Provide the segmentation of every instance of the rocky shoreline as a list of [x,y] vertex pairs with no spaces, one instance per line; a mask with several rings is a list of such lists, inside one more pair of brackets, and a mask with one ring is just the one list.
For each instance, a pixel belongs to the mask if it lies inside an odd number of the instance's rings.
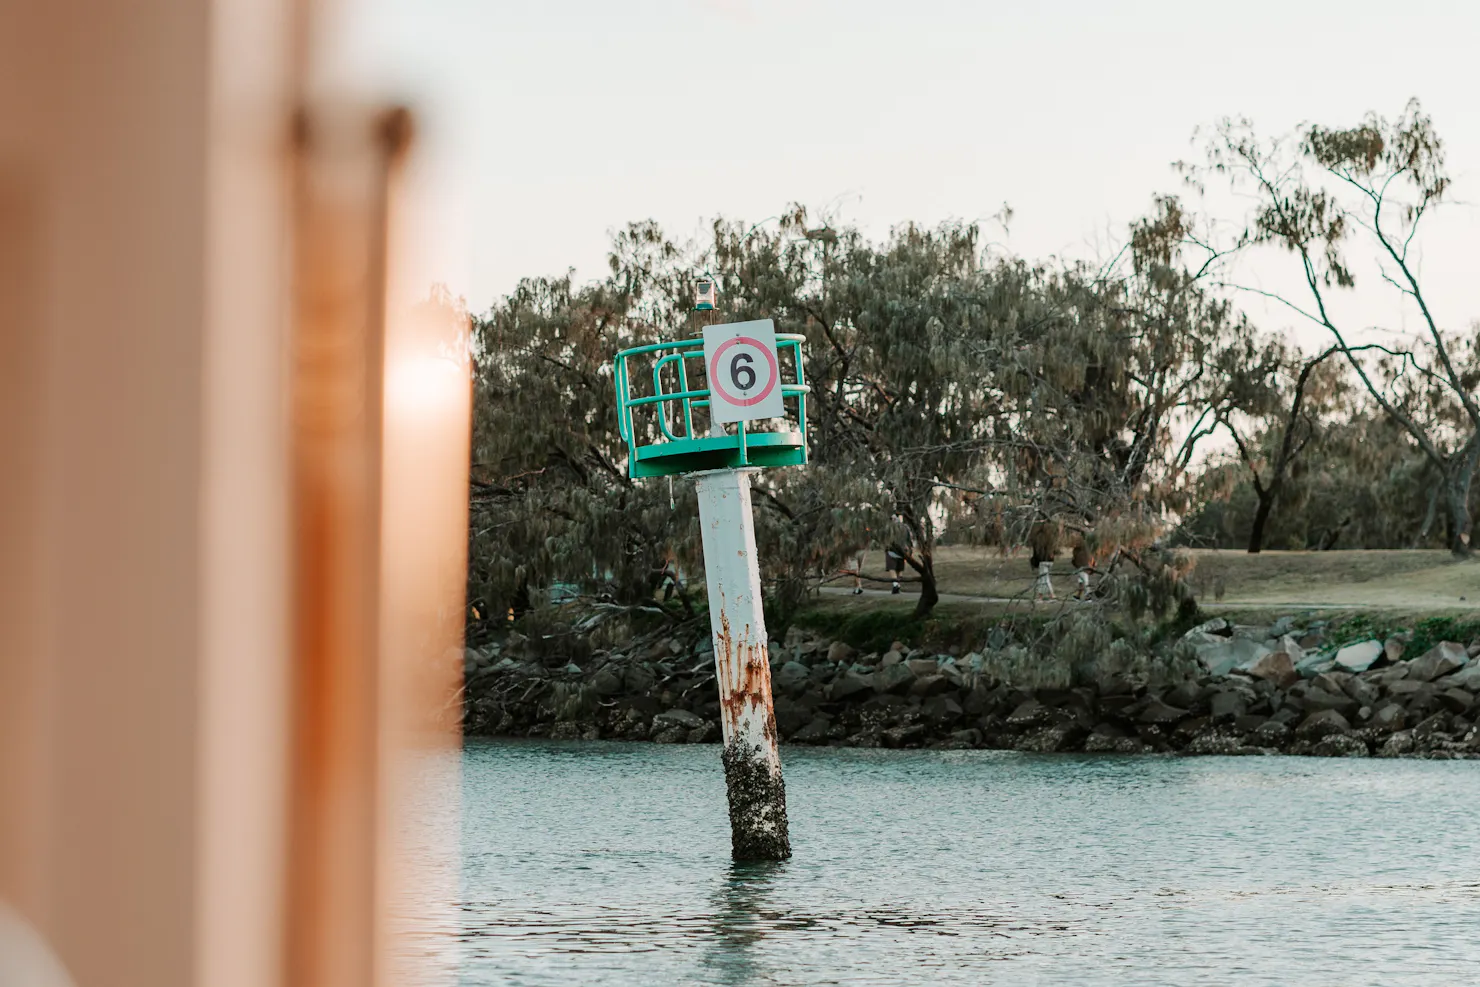
[[[1268,626],[1237,626],[1219,618],[1190,630],[1174,645],[1189,671],[1176,682],[1156,683],[1134,675],[1105,676],[1063,688],[1030,687],[1008,681],[992,651],[934,654],[897,643],[883,653],[858,654],[851,646],[794,628],[770,649],[777,727],[785,743],[831,746],[1078,752],[1480,758],[1480,640],[1430,642],[1417,654],[1412,630],[1335,647],[1327,644],[1325,623],[1300,627],[1292,616]],[[468,735],[637,740],[667,743],[717,743],[720,738],[718,700],[708,636],[689,647],[679,638],[660,638],[621,650],[597,651],[579,662],[553,657],[535,658],[522,635],[514,634],[465,654],[464,729]]]

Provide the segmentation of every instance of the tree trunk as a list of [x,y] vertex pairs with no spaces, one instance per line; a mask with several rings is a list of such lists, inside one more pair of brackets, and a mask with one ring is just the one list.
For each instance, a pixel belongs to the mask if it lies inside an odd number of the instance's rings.
[[1272,489],[1265,489],[1257,492],[1258,502],[1250,533],[1247,550],[1248,554],[1257,554],[1261,552],[1265,528],[1272,509],[1274,498],[1274,493]]
[[1451,469],[1445,479],[1450,519],[1449,539],[1451,552],[1457,557],[1466,558],[1472,554],[1471,539],[1473,520],[1469,506],[1469,497],[1472,479],[1480,462],[1480,431],[1478,431],[1455,457]]
[[1329,551],[1334,549],[1337,542],[1345,528],[1351,523],[1351,518],[1347,517],[1323,536],[1319,544],[1319,551]]
[[913,616],[918,619],[928,615],[939,601],[936,580],[933,570],[933,556],[931,550],[922,550],[918,562],[912,557],[906,558],[921,577],[921,592]]
[[1450,549],[1453,555],[1462,558],[1472,555],[1471,540],[1473,521],[1469,506],[1470,471],[1460,468],[1449,478],[1446,485],[1450,518],[1449,533]]
[[1422,525],[1411,546],[1412,549],[1418,549],[1422,547],[1430,532],[1437,517],[1437,509],[1439,497],[1441,490],[1437,485],[1430,489],[1427,511]]

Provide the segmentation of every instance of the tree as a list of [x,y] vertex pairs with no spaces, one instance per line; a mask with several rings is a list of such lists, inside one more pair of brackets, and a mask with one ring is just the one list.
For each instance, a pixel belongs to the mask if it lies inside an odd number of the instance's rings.
[[961,494],[983,491],[993,464],[991,452],[1005,440],[1006,411],[998,374],[1012,360],[1018,328],[1012,302],[1029,281],[1014,265],[985,263],[976,227],[948,224],[931,231],[906,225],[876,247],[852,229],[808,225],[806,211],[795,207],[774,230],[746,229],[738,224],[716,224],[715,261],[738,318],[774,317],[780,330],[808,335],[807,375],[810,382],[811,446],[819,500],[847,507],[849,514],[865,520],[872,539],[900,554],[921,582],[917,615],[928,613],[939,599],[933,559],[936,537]]
[[667,336],[663,315],[670,304],[656,275],[674,262],[674,251],[649,224],[624,230],[614,245],[612,277],[577,289],[568,277],[528,280],[474,324],[474,423],[472,457],[469,599],[494,615],[530,606],[532,592],[565,582],[628,606],[648,603],[675,559],[693,556],[686,517],[670,505],[666,488],[627,477],[625,445],[617,434],[611,359],[616,350]]
[[938,599],[933,547],[945,523],[976,515],[955,530],[1022,545],[1032,534],[1068,530],[1103,551],[1148,545],[1165,530],[1166,510],[1185,507],[1186,477],[1197,444],[1217,429],[1216,406],[1234,392],[1211,368],[1237,365],[1253,330],[1230,305],[1205,291],[1201,273],[1178,266],[1175,215],[1159,215],[1140,225],[1124,254],[1105,268],[1034,266],[984,250],[975,226],[901,227],[878,245],[796,208],[772,229],[717,223],[715,259],[737,318],[773,317],[781,330],[808,334],[811,440],[817,476],[867,480],[872,489],[823,494],[867,519],[872,536],[904,557],[922,585],[917,614],[927,613]]
[[1158,198],[1151,213],[1133,224],[1126,247],[1101,269],[1077,265],[1037,272],[1035,296],[1037,316],[1024,340],[1019,376],[1029,383],[1026,399],[1017,404],[1009,428],[1024,446],[1015,471],[1007,474],[1023,503],[1032,505],[1031,532],[1052,542],[1051,532],[1066,532],[1103,557],[1122,549],[1141,551],[1166,531],[1168,512],[1186,512],[1193,489],[1190,473],[1198,446],[1258,396],[1263,364],[1254,327],[1226,300],[1211,293],[1208,277],[1217,256],[1188,265],[1183,250],[1187,219],[1176,199]]
[[[1270,515],[1284,490],[1291,472],[1320,430],[1320,410],[1340,388],[1340,376],[1329,372],[1327,361],[1337,350],[1333,346],[1311,356],[1289,348],[1276,339],[1266,342],[1265,355],[1252,374],[1239,374],[1255,383],[1239,400],[1219,409],[1218,420],[1232,438],[1240,460],[1247,469],[1249,482],[1257,502],[1248,530],[1247,551],[1253,555],[1261,552]],[[1240,423],[1251,420],[1264,429],[1257,442]]]
[[[1294,138],[1260,139],[1248,121],[1223,121],[1206,144],[1207,164],[1185,170],[1199,188],[1210,177],[1226,179],[1234,190],[1253,194],[1256,206],[1242,222],[1232,250],[1270,243],[1284,249],[1296,258],[1307,297],[1304,304],[1271,292],[1259,291],[1327,332],[1372,401],[1410,436],[1441,478],[1450,524],[1450,549],[1457,555],[1469,555],[1473,521],[1469,506],[1471,484],[1480,456],[1480,368],[1475,330],[1466,336],[1438,325],[1412,253],[1423,219],[1444,203],[1450,186],[1439,136],[1415,99],[1395,122],[1371,114],[1353,127],[1305,126]],[[1332,311],[1331,294],[1357,283],[1347,247],[1358,238],[1372,249],[1382,278],[1420,318],[1424,334],[1409,345],[1355,342],[1354,329]],[[1403,401],[1402,394],[1422,393],[1431,399],[1420,403]]]
[[[686,614],[695,606],[675,570],[697,571],[702,561],[692,480],[629,479],[626,444],[618,435],[611,360],[621,348],[684,337],[697,329],[690,317],[692,275],[710,264],[708,251],[673,244],[651,223],[633,224],[615,236],[608,277],[580,287],[569,278],[527,279],[475,323],[475,413],[472,463],[469,597],[480,613],[522,612],[540,603],[540,592],[561,583],[620,608],[653,608],[655,592],[666,582]],[[824,571],[833,571],[868,537],[867,480],[821,464],[802,470],[768,470],[754,477],[756,530],[765,581],[776,620],[772,629],[782,629]],[[639,430],[654,427],[649,420],[634,422]]]
[[[1400,425],[1376,408],[1343,399],[1333,404],[1333,412],[1315,423],[1316,432],[1292,467],[1267,519],[1264,546],[1291,550],[1374,549],[1441,547],[1448,543],[1435,529],[1433,509],[1442,488],[1431,464]],[[1249,470],[1235,450],[1210,464],[1200,477],[1197,505],[1177,531],[1177,543],[1227,548],[1244,546],[1259,503]],[[1265,429],[1252,431],[1246,441],[1267,456],[1277,447],[1281,430],[1278,416],[1265,419]],[[1323,366],[1322,373],[1342,366],[1333,360]],[[1472,491],[1472,512],[1480,495]]]

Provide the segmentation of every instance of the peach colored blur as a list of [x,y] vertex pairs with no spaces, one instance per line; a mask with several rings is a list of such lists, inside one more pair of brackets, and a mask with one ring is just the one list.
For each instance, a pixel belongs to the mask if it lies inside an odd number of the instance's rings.
[[81,987],[329,987],[437,983],[443,975],[397,944],[444,928],[456,884],[455,828],[423,818],[417,807],[455,808],[456,685],[461,666],[468,414],[465,317],[455,302],[403,281],[411,251],[397,218],[416,206],[398,176],[416,146],[411,115],[359,100],[354,86],[320,79],[322,5],[304,0],[2,0],[0,7],[0,548],[0,919],[15,915]]

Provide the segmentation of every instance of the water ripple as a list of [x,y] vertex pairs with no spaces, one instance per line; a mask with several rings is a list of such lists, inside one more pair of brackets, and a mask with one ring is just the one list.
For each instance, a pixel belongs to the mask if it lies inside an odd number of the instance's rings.
[[421,945],[459,968],[468,987],[580,984],[649,985],[1125,985],[1452,984],[1473,982],[1480,951],[1471,932],[1480,916],[1480,843],[1469,808],[1480,794],[1480,772],[1472,762],[1037,757],[986,752],[787,751],[786,765],[795,859],[778,865],[731,864],[723,793],[713,747],[531,743],[471,744],[464,755],[462,895],[441,933]]

